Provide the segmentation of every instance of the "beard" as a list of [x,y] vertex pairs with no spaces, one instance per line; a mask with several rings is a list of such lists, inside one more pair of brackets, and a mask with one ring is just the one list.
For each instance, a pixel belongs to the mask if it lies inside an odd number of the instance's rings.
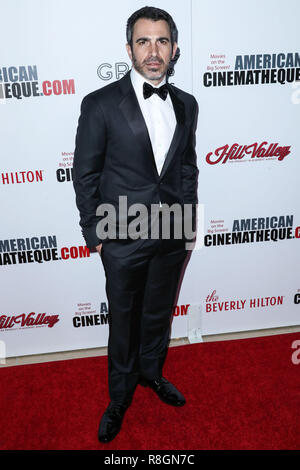
[[[132,63],[135,69],[146,79],[150,81],[155,81],[160,80],[166,75],[172,56],[172,52],[170,55],[169,61],[166,63],[161,59],[157,57],[150,57],[147,61],[143,61],[142,63],[138,62],[135,55],[132,50]],[[144,65],[145,65],[152,60],[154,60],[159,63],[164,65],[162,69],[159,74],[154,76],[151,73],[151,75],[144,70]],[[150,72],[158,72],[156,68],[152,68],[154,69],[150,69]]]

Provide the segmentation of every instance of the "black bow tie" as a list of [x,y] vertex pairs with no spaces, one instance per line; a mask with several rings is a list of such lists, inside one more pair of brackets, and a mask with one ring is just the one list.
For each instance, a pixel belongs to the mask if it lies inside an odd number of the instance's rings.
[[150,97],[154,93],[156,93],[159,97],[165,101],[167,97],[168,93],[168,87],[167,83],[158,88],[156,88],[152,87],[149,83],[144,82],[143,87],[143,93],[144,99],[146,99]]

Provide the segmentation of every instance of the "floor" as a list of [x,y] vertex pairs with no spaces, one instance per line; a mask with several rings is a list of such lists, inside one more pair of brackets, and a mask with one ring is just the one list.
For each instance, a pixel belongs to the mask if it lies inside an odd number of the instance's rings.
[[[99,356],[107,354],[107,349],[105,346],[100,348],[96,348],[80,350],[58,352],[36,355],[32,355],[17,357],[12,357],[5,360],[0,360],[0,367],[7,367],[21,365],[56,361]],[[203,336],[203,342],[219,341],[241,339],[254,337],[276,335],[280,334],[300,332],[300,325],[294,326],[249,331]],[[182,345],[189,344],[188,338],[171,339],[170,347],[178,346]],[[300,333],[299,335],[299,341],[300,339]]]

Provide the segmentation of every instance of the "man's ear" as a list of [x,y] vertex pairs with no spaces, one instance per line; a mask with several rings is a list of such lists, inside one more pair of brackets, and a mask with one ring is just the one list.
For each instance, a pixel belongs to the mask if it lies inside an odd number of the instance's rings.
[[132,62],[132,52],[131,47],[127,42],[126,47],[126,49],[129,57]]
[[172,60],[175,56],[178,45],[176,42],[173,44],[172,58]]

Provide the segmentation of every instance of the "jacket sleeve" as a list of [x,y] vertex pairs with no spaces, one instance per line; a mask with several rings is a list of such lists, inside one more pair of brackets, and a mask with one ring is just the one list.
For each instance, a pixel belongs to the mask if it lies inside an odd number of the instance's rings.
[[100,197],[100,178],[104,164],[106,141],[106,128],[102,109],[98,106],[89,94],[82,101],[76,136],[73,169],[73,184],[76,195],[76,204],[80,215],[80,219],[79,223],[82,229],[83,236],[89,249],[93,249],[102,242],[96,234],[96,227],[100,217],[96,215],[96,209],[101,202]]
[[188,140],[188,144],[183,155],[182,162],[182,183],[184,200],[184,204],[192,204],[192,226],[194,231],[196,231],[197,220],[196,219],[197,215],[198,193],[198,177],[199,171],[197,165],[196,142],[196,132],[198,116],[198,105],[196,99],[194,99],[194,106],[192,112],[192,118],[190,132]]
[[190,134],[188,140],[188,145],[183,155],[182,162],[182,183],[183,187],[184,203],[195,204],[198,202],[197,190],[198,174],[199,172],[197,166],[197,157],[195,148],[196,146],[196,133],[198,114],[198,104],[194,98],[194,104],[192,122],[190,130]]

